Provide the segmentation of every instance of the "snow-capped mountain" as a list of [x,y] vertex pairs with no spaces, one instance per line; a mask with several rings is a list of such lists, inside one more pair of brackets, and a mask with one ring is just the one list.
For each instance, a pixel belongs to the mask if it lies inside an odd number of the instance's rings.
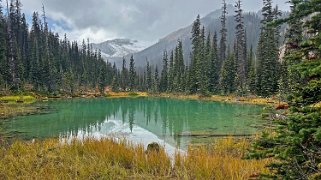
[[100,43],[96,43],[98,44],[92,43],[93,50],[94,49],[100,49],[103,57],[108,59],[109,58],[118,58],[123,57],[127,55],[136,53],[144,49],[144,47],[143,46],[139,44],[139,42],[135,40],[125,39],[113,39],[115,40],[110,40]]

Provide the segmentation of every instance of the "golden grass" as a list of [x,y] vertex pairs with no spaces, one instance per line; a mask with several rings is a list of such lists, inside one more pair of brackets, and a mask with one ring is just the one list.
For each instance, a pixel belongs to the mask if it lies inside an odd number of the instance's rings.
[[106,95],[106,97],[111,98],[117,98],[132,97],[147,97],[148,95],[148,93],[146,92],[108,92]]
[[196,147],[188,149],[188,155],[183,155],[177,154],[174,163],[173,168],[170,161],[163,148],[160,152],[145,152],[143,146],[135,146],[125,141],[118,142],[108,139],[97,140],[89,139],[82,142],[77,141],[73,141],[69,144],[64,144],[56,140],[48,140],[32,142],[23,142],[19,141],[6,148],[0,148],[0,179],[95,179],[194,179],[247,179],[262,172],[267,172],[265,165],[270,161],[266,160],[244,160],[242,158],[250,144],[245,140],[236,140],[230,138],[219,140],[216,144],[209,146]]
[[30,103],[32,103],[36,101],[36,98],[32,96],[28,96],[30,95],[26,96],[4,96],[0,97],[0,101],[4,101],[11,104],[17,103],[17,101],[20,101],[27,104]]
[[195,148],[189,148],[187,156],[176,155],[175,168],[175,175],[180,179],[242,179],[257,178],[260,173],[267,173],[269,172],[266,166],[272,160],[249,160],[243,159],[246,152],[250,145],[248,141],[244,139],[238,140],[231,138],[224,139],[219,139],[215,144],[206,146],[202,146]]
[[318,103],[317,103],[311,106],[314,108],[321,108],[321,102],[320,102]]
[[41,178],[48,179],[122,179],[126,177],[144,176],[145,177],[153,177],[157,176],[166,177],[170,175],[170,163],[169,159],[163,150],[158,153],[153,153],[145,154],[143,146],[134,146],[126,142],[116,143],[114,141],[105,139],[106,140],[86,140],[82,143],[78,141],[74,141],[70,144],[62,144],[57,140],[46,140],[42,142],[29,143],[23,142],[17,142],[6,149],[2,149],[0,155],[0,179],[37,179]]
[[207,97],[203,97],[199,95],[176,94],[166,93],[156,94],[155,96],[171,98],[180,99],[202,100],[212,101],[223,102],[236,103],[236,102],[248,104],[258,104],[262,105],[271,104],[275,104],[273,105],[279,104],[279,100],[276,98],[270,97],[272,98],[265,98],[254,96],[249,96],[241,97],[234,95],[229,95],[225,96],[219,95],[214,95]]

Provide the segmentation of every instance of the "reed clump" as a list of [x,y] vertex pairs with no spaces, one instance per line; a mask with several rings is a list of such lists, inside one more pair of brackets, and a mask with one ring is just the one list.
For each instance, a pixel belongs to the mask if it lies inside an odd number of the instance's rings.
[[201,146],[194,148],[190,147],[186,156],[183,156],[177,153],[174,167],[175,171],[174,170],[175,176],[179,179],[244,179],[259,178],[261,173],[265,174],[269,173],[269,169],[265,167],[271,162],[271,159],[259,160],[253,160],[243,159],[250,145],[249,141],[245,139],[235,139],[231,137],[230,138],[222,139],[217,140],[215,144]]
[[157,151],[146,152],[142,145],[134,145],[126,141],[115,141],[111,139],[100,139],[102,140],[89,139],[81,141],[74,140],[69,143],[62,142],[55,139],[49,139],[41,141],[29,142],[18,141],[7,147],[0,147],[0,179],[105,179],[210,179],[247,179],[262,172],[267,173],[265,166],[269,160],[248,160],[242,159],[245,152],[249,144],[246,140],[238,141],[230,138],[228,139],[220,140],[213,145],[209,146],[192,147],[188,150],[187,155],[177,154],[172,163],[170,157],[165,153],[164,149]]

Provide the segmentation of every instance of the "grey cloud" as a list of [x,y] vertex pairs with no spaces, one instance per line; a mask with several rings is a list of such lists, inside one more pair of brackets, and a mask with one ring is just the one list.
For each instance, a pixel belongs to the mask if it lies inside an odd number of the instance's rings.
[[[68,32],[78,40],[77,38],[87,36],[93,38],[97,41],[103,41],[109,38],[121,37],[125,37],[142,41],[151,42],[155,42],[160,38],[173,31],[190,24],[195,18],[198,13],[203,16],[214,10],[221,8],[222,0],[90,0],[92,1],[84,0],[21,0],[24,5],[24,10],[30,12],[36,10],[41,11],[42,2],[45,5],[48,16],[55,21],[61,20],[65,21],[72,30]],[[246,11],[257,11],[261,8],[262,0],[243,0],[244,7]],[[287,9],[286,0],[274,0],[279,4],[282,9]],[[234,3],[236,0],[227,0],[228,3]],[[59,23],[55,26],[59,29]]]

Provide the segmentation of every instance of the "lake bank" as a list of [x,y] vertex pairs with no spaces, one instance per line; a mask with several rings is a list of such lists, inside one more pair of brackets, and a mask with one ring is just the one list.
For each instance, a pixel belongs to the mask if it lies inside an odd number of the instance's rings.
[[[149,96],[154,98],[139,98],[135,95],[130,97],[118,96],[119,98],[94,98],[62,99],[58,101],[48,101],[44,98],[44,104],[54,103],[52,107],[61,107],[52,113],[39,116],[35,115],[28,121],[28,116],[15,119],[7,126],[22,132],[28,132],[31,139],[38,137],[45,140],[25,141],[19,141],[0,150],[0,177],[12,179],[23,177],[30,178],[48,176],[60,179],[71,178],[87,179],[94,178],[129,178],[148,179],[152,178],[161,179],[246,179],[258,177],[258,174],[268,172],[265,166],[270,160],[247,160],[243,159],[250,142],[244,138],[235,139],[231,138],[209,139],[208,143],[199,140],[210,134],[228,131],[230,135],[237,130],[246,135],[248,130],[242,126],[252,125],[252,121],[246,123],[248,118],[255,120],[259,111],[254,105],[244,105],[229,103],[218,103],[210,101],[181,101],[183,99],[168,98]],[[171,158],[164,149],[157,153],[145,153],[146,147],[137,143],[117,142],[106,139],[91,139],[82,143],[73,140],[70,144],[63,144],[57,139],[48,138],[53,134],[68,135],[91,134],[96,136],[99,131],[102,135],[113,129],[124,134],[132,134],[135,139],[152,135],[138,132],[142,136],[136,136],[134,132],[139,129],[138,125],[153,133],[155,137],[161,137],[174,147],[176,143],[185,145],[191,142],[199,141],[197,146],[187,148],[187,154],[177,154],[174,159],[174,166],[171,165]],[[119,119],[120,126],[112,125],[113,119]],[[233,113],[235,120],[226,121]],[[186,136],[186,129],[195,137]],[[207,128],[206,133],[196,130]],[[225,112],[223,116],[213,112]],[[225,121],[214,122],[220,118]],[[207,121],[211,120],[213,126]],[[216,123],[220,127],[214,127]],[[162,140],[158,143],[163,145]],[[82,133],[76,131],[81,129]],[[80,139],[88,137],[84,136]]]
[[150,96],[161,97],[172,98],[176,99],[180,99],[185,100],[183,99],[192,100],[196,100],[213,101],[218,102],[237,103],[251,104],[260,105],[272,105],[285,104],[287,103],[281,102],[276,98],[274,97],[266,98],[255,96],[246,96],[242,97],[233,95],[214,95],[206,96],[196,95],[178,94],[180,93],[176,94],[160,93],[162,94],[153,94]]
[[0,149],[0,178],[5,179],[16,179],[22,178],[33,179],[39,177],[49,177],[55,179],[123,179],[127,178],[142,179],[149,179],[153,178],[160,179],[244,179],[257,178],[260,173],[268,173],[266,166],[272,160],[247,160],[243,158],[249,147],[250,142],[246,140],[237,140],[230,138],[217,141],[214,145],[190,148],[187,155],[177,154],[172,165],[171,160],[162,148],[160,151],[150,151],[146,152],[144,147],[140,145],[133,145],[125,141],[118,142],[108,139],[95,140],[91,139],[81,142],[77,141],[73,141],[69,144],[62,143],[54,139],[48,139],[43,141],[25,142],[19,141],[9,146]]
[[281,102],[278,98],[274,97],[264,98],[265,97],[251,96],[246,96],[242,97],[234,95],[214,95],[204,96],[196,94],[192,94],[176,93],[157,93],[137,92],[108,92],[105,97],[112,98],[116,98],[137,97],[160,97],[177,99],[184,100],[194,100],[213,101],[217,102],[238,103],[250,104],[261,105],[271,105],[275,106],[282,105],[287,105],[287,103],[283,102]]
[[28,95],[20,95],[16,96],[4,96],[0,97],[0,119],[5,119],[12,118],[17,116],[30,115],[37,113],[40,110],[39,107],[36,107],[32,105],[33,103],[37,101],[37,100],[34,96]]
[[0,103],[32,103],[36,101],[43,101],[55,99],[59,99],[82,98],[95,98],[99,97],[116,98],[140,97],[157,97],[172,98],[184,100],[199,100],[220,102],[237,103],[253,104],[266,105],[282,105],[288,104],[281,101],[276,97],[269,97],[269,98],[254,96],[242,96],[244,97],[233,95],[214,95],[204,96],[196,94],[174,93],[159,93],[137,92],[114,92],[110,91],[103,94],[96,92],[87,91],[89,92],[85,92],[71,95],[66,94],[64,95],[46,95],[34,93],[27,93],[31,95],[8,95],[0,97]]

